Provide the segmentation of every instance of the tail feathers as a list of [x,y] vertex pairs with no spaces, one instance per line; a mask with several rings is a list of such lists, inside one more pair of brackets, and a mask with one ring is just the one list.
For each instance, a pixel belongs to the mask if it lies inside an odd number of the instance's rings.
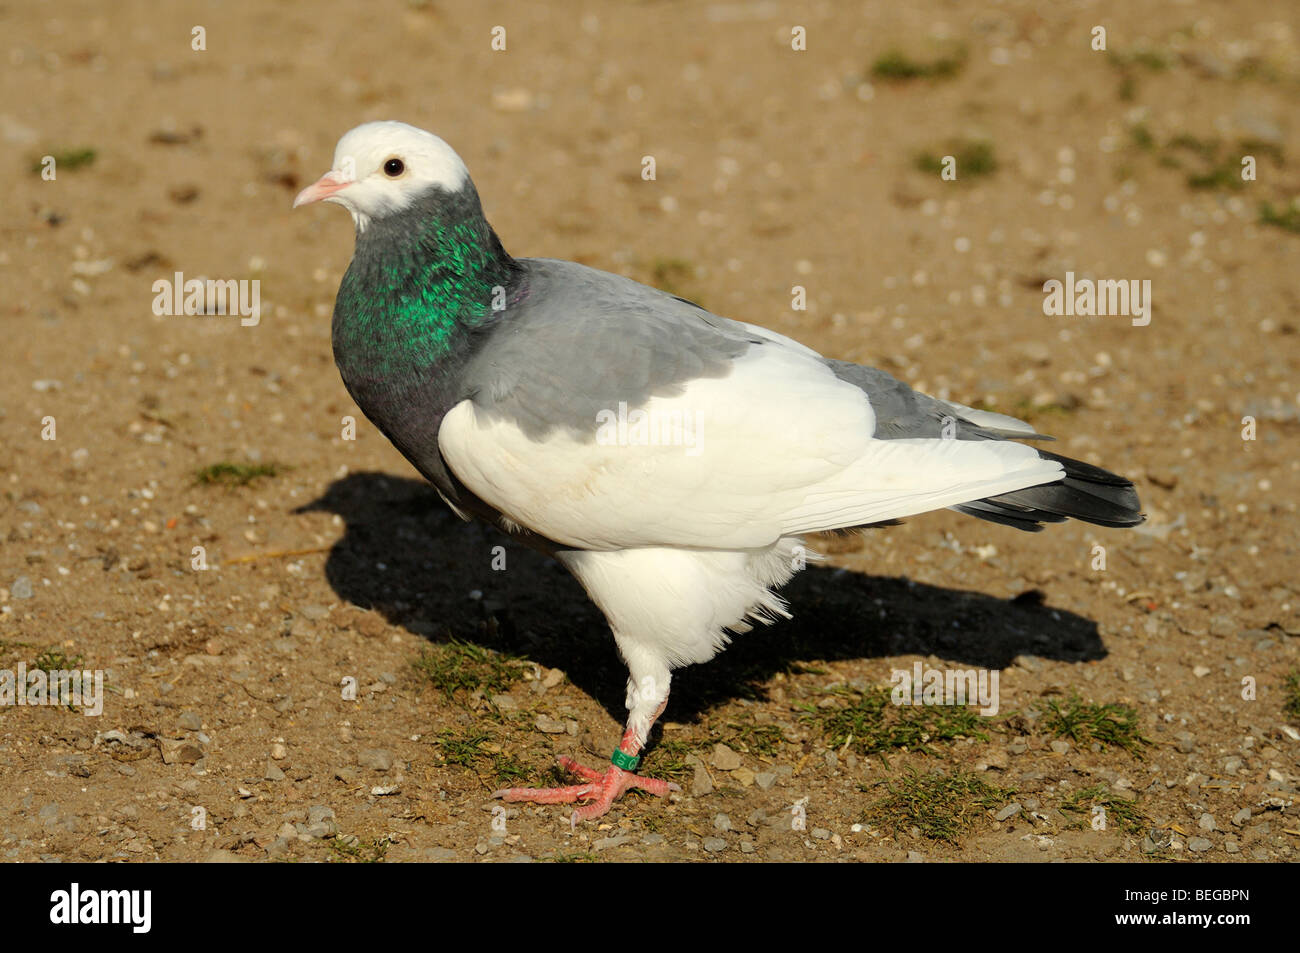
[[1063,521],[1072,518],[1102,526],[1120,528],[1136,526],[1143,522],[1138,496],[1131,481],[1093,465],[1040,450],[1040,457],[1060,463],[1065,471],[1064,479],[952,507],[968,515],[1028,531],[1040,531],[1043,523]]

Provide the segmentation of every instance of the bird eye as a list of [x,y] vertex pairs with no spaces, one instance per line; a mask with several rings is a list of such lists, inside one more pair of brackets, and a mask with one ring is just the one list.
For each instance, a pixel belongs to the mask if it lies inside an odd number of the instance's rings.
[[383,168],[386,175],[395,178],[401,175],[404,171],[404,164],[400,158],[390,158],[384,164]]

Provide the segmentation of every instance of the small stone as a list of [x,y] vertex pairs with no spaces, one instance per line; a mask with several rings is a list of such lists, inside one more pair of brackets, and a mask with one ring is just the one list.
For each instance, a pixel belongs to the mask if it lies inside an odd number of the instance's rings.
[[198,731],[202,729],[201,718],[194,712],[190,711],[186,711],[181,713],[178,719],[178,726],[184,730],[193,731]]
[[1175,488],[1178,482],[1178,476],[1171,471],[1160,469],[1148,468],[1146,472],[1147,478],[1150,482],[1164,489],[1171,490]]
[[544,714],[538,714],[535,720],[535,726],[539,731],[549,734],[561,734],[566,733],[567,728],[564,722]]
[[739,848],[742,853],[747,854],[751,854],[755,852],[757,848],[753,841],[748,839],[742,839],[739,843]]
[[1213,846],[1212,842],[1208,839],[1203,837],[1196,837],[1190,839],[1187,846],[1190,851],[1197,852],[1205,852],[1211,850]]
[[1215,821],[1212,815],[1207,812],[1201,814],[1198,820],[1198,827],[1203,830],[1212,831],[1216,829]]
[[385,786],[373,786],[370,790],[370,795],[377,797],[391,796],[400,793],[400,786],[396,785],[387,785]]
[[978,770],[986,770],[993,769],[1002,770],[1006,769],[1009,763],[1009,757],[1005,749],[1000,747],[990,750],[983,760],[976,766]]
[[924,857],[919,851],[909,850],[907,854],[907,863],[920,863],[924,862]]
[[1069,752],[1070,748],[1070,742],[1059,739],[1051,742],[1050,747],[1052,751],[1058,754],[1065,754]]
[[751,787],[754,783],[755,777],[755,773],[748,768],[742,767],[732,772],[732,777],[744,787]]
[[1227,853],[1232,854],[1240,853],[1240,846],[1238,841],[1235,838],[1229,837],[1225,839],[1224,848]]
[[641,840],[642,845],[649,846],[657,846],[662,844],[666,841],[664,835],[656,833],[646,833]]
[[759,772],[754,775],[754,782],[760,789],[766,791],[771,789],[775,784],[777,780],[777,775],[773,772]]
[[811,833],[814,839],[823,840],[828,840],[831,836],[831,832],[827,829],[818,827],[813,829]]
[[333,809],[325,805],[313,805],[308,808],[307,815],[308,826],[334,820],[336,816]]
[[710,760],[710,764],[719,770],[732,771],[742,766],[741,756],[724,744],[718,743],[714,747]]
[[307,816],[306,833],[312,837],[323,838],[336,834],[338,829],[335,819],[335,812],[326,805],[313,805],[308,809]]
[[1196,740],[1194,734],[1184,731],[1175,734],[1176,745],[1177,749],[1180,753],[1188,754],[1194,751],[1196,747]]
[[188,740],[182,740],[159,738],[158,741],[162,759],[165,764],[195,764],[203,758],[204,752],[200,745]]
[[730,818],[724,813],[718,813],[715,817],[713,823],[714,829],[722,832],[726,832],[732,830]]
[[695,771],[690,791],[693,796],[700,797],[709,795],[713,792],[714,786],[711,778],[707,770],[702,763],[695,764]]
[[10,595],[16,599],[28,599],[32,598],[34,594],[32,584],[29,578],[25,576],[18,576],[10,588]]
[[703,839],[702,845],[705,851],[712,853],[718,853],[723,851],[727,848],[727,843],[723,838],[717,837],[707,837]]
[[358,764],[362,767],[369,768],[381,772],[386,772],[392,768],[394,763],[394,758],[391,752],[385,749],[363,749],[357,754]]
[[1244,807],[1235,814],[1232,819],[1232,823],[1236,826],[1243,826],[1251,820],[1252,814],[1250,807]]
[[287,756],[287,749],[285,745],[277,742],[272,745],[270,753],[273,760],[284,760]]
[[517,701],[511,695],[502,693],[491,696],[491,702],[497,708],[503,710],[517,710],[519,706]]
[[593,844],[594,850],[601,851],[633,842],[633,835],[629,834],[607,837],[596,840]]
[[995,816],[995,820],[999,822],[1005,821],[1018,814],[1022,811],[1022,805],[1016,802],[1012,802],[1003,807]]
[[283,770],[271,760],[268,759],[264,773],[264,779],[270,781],[279,781],[284,780],[285,774]]

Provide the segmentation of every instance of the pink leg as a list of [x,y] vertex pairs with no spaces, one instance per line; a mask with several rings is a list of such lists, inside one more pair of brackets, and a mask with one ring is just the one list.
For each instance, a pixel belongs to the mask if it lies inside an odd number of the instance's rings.
[[[677,784],[652,778],[646,778],[612,764],[603,772],[582,765],[563,755],[558,761],[564,769],[586,780],[585,784],[552,788],[510,788],[496,791],[492,796],[508,802],[529,802],[541,804],[572,803],[579,801],[591,802],[575,809],[571,817],[572,824],[604,815],[625,791],[636,788],[661,797],[672,791],[682,790]],[[629,727],[620,741],[619,751],[629,758],[635,758],[643,748],[643,744]],[[651,720],[651,725],[663,711],[666,700]]]

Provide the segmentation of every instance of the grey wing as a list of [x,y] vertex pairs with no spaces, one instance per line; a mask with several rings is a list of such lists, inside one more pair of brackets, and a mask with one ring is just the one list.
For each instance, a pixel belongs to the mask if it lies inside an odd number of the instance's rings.
[[880,439],[923,438],[1053,440],[1050,436],[1036,433],[1030,425],[1009,416],[975,409],[958,403],[938,399],[914,390],[885,371],[837,360],[826,360],[828,364],[839,378],[858,387],[867,394],[877,421],[874,436]]
[[543,259],[521,259],[526,271],[525,289],[519,300],[511,303],[504,318],[494,324],[464,372],[468,393],[478,408],[512,419],[533,440],[561,427],[577,436],[594,435],[599,411],[617,411],[621,401],[633,409],[653,396],[675,396],[690,380],[728,376],[734,359],[764,340],[736,322],[714,316],[687,301],[628,279],[571,262]]

